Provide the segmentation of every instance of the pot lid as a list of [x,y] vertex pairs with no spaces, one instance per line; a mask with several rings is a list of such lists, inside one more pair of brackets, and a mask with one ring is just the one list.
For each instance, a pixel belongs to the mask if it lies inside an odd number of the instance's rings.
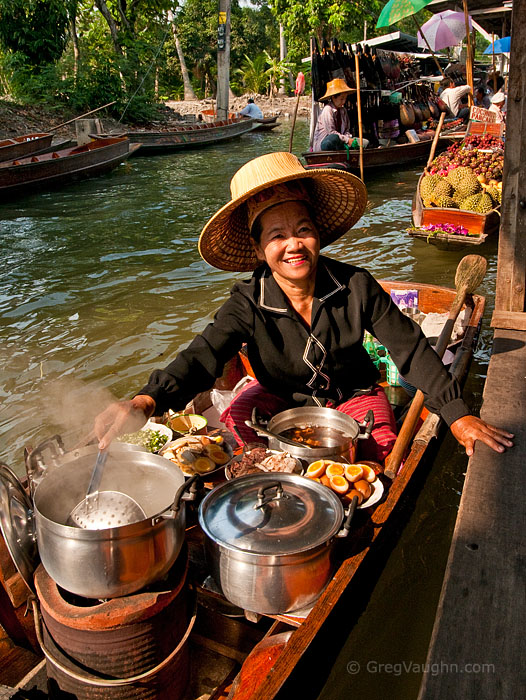
[[292,474],[263,473],[246,475],[227,482],[217,487],[207,495],[200,505],[199,520],[202,529],[213,541],[228,548],[255,554],[274,555],[292,554],[310,549],[326,542],[336,535],[342,524],[344,510],[340,500],[331,490],[309,478]]
[[34,591],[33,574],[39,562],[39,557],[36,539],[36,532],[33,517],[33,509],[31,501],[18,478],[10,468],[5,465],[0,465],[0,527],[9,552],[17,569],[30,590]]

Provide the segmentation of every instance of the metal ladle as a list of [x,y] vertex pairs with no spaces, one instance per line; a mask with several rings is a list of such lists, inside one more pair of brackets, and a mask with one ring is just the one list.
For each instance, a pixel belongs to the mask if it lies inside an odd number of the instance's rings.
[[143,520],[146,516],[145,512],[135,500],[122,492],[112,491],[106,491],[98,492],[108,454],[108,452],[99,450],[96,461],[87,490],[85,498],[77,504],[69,514],[66,525],[92,530],[98,530],[130,524]]

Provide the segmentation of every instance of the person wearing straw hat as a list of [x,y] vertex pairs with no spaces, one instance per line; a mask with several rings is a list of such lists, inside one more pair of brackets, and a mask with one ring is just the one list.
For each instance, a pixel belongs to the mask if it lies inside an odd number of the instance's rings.
[[[350,123],[347,111],[344,106],[348,95],[353,91],[343,79],[335,79],[327,83],[326,93],[319,100],[326,103],[317,121],[313,137],[312,151],[322,151],[343,150],[345,146],[359,148],[359,140],[350,133]],[[364,148],[370,143],[367,139],[362,139]]]
[[425,391],[428,407],[442,414],[470,455],[475,440],[480,439],[499,451],[512,444],[508,433],[492,427],[470,415],[457,382],[449,374],[416,323],[402,314],[377,281],[364,269],[321,255],[319,251],[346,234],[360,219],[368,202],[364,182],[348,172],[334,169],[306,169],[292,153],[272,153],[251,160],[238,170],[231,181],[231,199],[204,226],[199,241],[199,252],[206,262],[221,270],[252,273],[250,278],[237,281],[212,322],[165,369],[153,371],[148,382],[132,400],[113,403],[96,418],[94,431],[103,450],[117,434],[130,430],[134,416],[141,425],[152,415],[161,415],[170,408],[179,409],[201,392],[210,389],[228,361],[244,346],[256,378],[243,388],[220,418],[233,433],[236,426],[246,443],[259,439],[245,423],[256,406],[260,415],[272,416],[293,406],[330,406],[361,421],[370,408],[374,411],[375,425],[370,439],[362,442],[364,449],[361,457],[381,461],[390,451],[397,435],[393,415],[383,389],[377,384],[380,375],[363,346],[364,330],[373,334],[387,348],[409,382]]

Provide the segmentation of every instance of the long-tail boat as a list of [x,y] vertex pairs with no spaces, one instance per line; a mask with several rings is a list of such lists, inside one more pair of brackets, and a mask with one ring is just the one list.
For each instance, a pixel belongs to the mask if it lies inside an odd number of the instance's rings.
[[34,155],[0,163],[0,200],[4,201],[18,195],[32,193],[33,191],[61,186],[75,181],[109,172],[129,157],[139,146],[130,143],[129,138],[96,139],[84,145],[59,150],[39,155]]
[[[350,535],[342,542],[333,576],[310,609],[294,614],[263,615],[237,608],[225,599],[218,588],[210,585],[204,554],[204,535],[195,517],[190,517],[186,533],[189,555],[188,579],[196,593],[197,604],[183,644],[189,643],[190,679],[184,681],[186,692],[177,697],[219,700],[270,700],[276,697],[289,698],[299,693],[304,699],[317,697],[338,651],[335,639],[347,634],[362,610],[374,585],[374,578],[396,540],[400,519],[406,518],[411,493],[415,494],[425,478],[428,463],[444,427],[440,418],[424,409],[421,415],[421,425],[410,443],[404,463],[392,481],[379,474],[385,490],[382,499],[371,507],[356,511]],[[0,612],[2,625],[18,634],[19,646],[25,632],[25,646],[32,651],[33,664],[42,655],[36,642],[30,615],[25,618],[27,590],[19,574],[8,568],[0,546],[0,591],[6,603],[16,601],[16,606],[8,611],[4,603]],[[485,302],[481,295],[467,295],[466,306],[469,312],[463,336],[449,348],[455,354],[450,370],[463,384],[478,340]],[[448,313],[456,295],[455,290],[433,285],[408,282],[381,282],[386,291],[418,289],[418,308],[424,313]],[[251,368],[241,353],[230,362],[217,385],[224,389],[232,388]],[[410,398],[401,386],[386,386],[388,396],[399,417]],[[189,413],[202,412],[212,405],[210,392],[198,395],[185,409]],[[25,687],[33,687],[40,677],[45,689],[46,671],[43,660],[24,681]],[[58,676],[48,658],[46,672]],[[90,608],[79,609],[79,615],[90,615]],[[7,667],[0,674],[0,684],[8,671]],[[147,697],[167,698],[161,692]],[[130,666],[129,675],[134,673],[136,659]],[[95,687],[85,692],[100,692]],[[82,675],[86,669],[76,669]],[[219,482],[214,480],[209,489]]]
[[[212,145],[238,137],[255,129],[256,125],[254,120],[234,117],[229,119],[212,122],[202,122],[174,127],[166,131],[135,131],[123,132],[116,135],[129,138],[132,142],[140,144],[141,148],[137,151],[137,155],[153,155],[203,147]],[[91,134],[95,138],[111,138],[115,136],[110,134]]]

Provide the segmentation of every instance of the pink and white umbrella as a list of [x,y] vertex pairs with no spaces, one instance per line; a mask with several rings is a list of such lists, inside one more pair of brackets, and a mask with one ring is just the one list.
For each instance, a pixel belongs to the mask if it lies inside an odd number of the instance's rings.
[[[451,47],[457,45],[463,40],[466,35],[466,30],[464,13],[448,10],[435,15],[423,25],[418,33],[418,47],[427,48],[427,46],[424,35],[433,51],[439,51],[447,47]],[[471,16],[468,19],[470,31],[471,29]]]

